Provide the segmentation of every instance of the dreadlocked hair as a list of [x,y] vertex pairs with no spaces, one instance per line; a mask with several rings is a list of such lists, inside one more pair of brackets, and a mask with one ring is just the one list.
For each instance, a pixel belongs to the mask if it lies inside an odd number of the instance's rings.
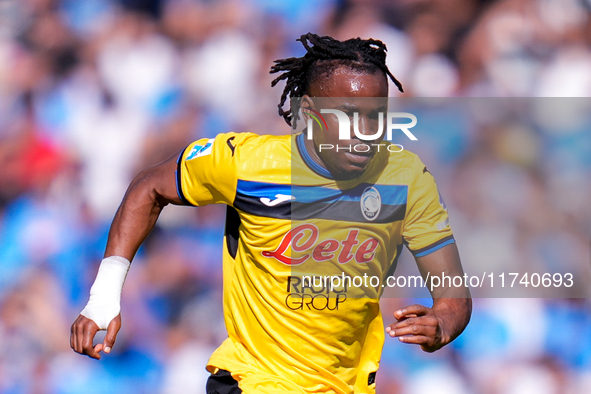
[[385,62],[387,49],[385,44],[380,40],[355,38],[344,41],[340,41],[328,36],[321,36],[311,33],[306,33],[296,40],[302,43],[307,52],[303,57],[294,57],[276,60],[269,73],[282,73],[273,80],[271,86],[273,87],[282,80],[286,80],[286,84],[281,96],[278,106],[278,112],[290,126],[296,126],[300,104],[294,101],[288,110],[282,109],[288,97],[301,97],[308,92],[310,84],[319,78],[328,74],[339,66],[346,66],[355,70],[373,73],[380,70],[392,80],[399,90],[403,92],[402,85],[390,72]]

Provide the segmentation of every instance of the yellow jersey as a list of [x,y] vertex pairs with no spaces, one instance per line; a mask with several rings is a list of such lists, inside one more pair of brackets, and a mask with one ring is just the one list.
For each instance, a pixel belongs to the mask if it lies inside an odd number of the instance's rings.
[[[179,196],[187,204],[198,206],[220,202],[228,205],[224,244],[223,275],[224,293],[223,297],[224,317],[229,336],[214,353],[208,363],[208,370],[222,369],[230,371],[244,393],[375,393],[375,380],[385,335],[379,304],[384,279],[393,273],[404,243],[415,256],[426,255],[454,241],[445,207],[432,176],[416,155],[407,151],[391,152],[384,148],[378,152],[360,177],[347,181],[335,181],[325,169],[314,162],[304,147],[303,134],[280,136],[261,136],[250,133],[228,133],[192,142],[178,158],[177,185]],[[315,275],[319,278],[343,275],[343,283],[312,283]],[[361,278],[365,275],[379,280],[357,287],[345,278]]]

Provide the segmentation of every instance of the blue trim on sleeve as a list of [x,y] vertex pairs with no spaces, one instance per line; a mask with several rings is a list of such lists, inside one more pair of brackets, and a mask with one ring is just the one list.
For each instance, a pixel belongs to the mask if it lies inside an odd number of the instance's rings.
[[440,249],[445,246],[450,244],[455,243],[455,239],[450,239],[440,244],[434,246],[430,248],[419,253],[415,254],[415,257],[422,257],[432,253]]
[[175,170],[175,176],[177,193],[180,200],[186,205],[195,206],[192,204],[186,199],[182,190],[181,181],[181,169],[182,157],[185,152],[187,148],[185,148],[180,154],[178,158],[176,163],[177,165],[177,170]]

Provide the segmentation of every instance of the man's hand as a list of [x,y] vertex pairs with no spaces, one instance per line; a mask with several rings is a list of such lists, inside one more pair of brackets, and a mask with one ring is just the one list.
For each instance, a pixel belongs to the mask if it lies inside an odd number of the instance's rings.
[[[425,352],[434,352],[452,341],[463,332],[470,319],[472,308],[472,302],[468,287],[443,286],[432,289],[433,305],[431,309],[421,305],[413,305],[399,309],[393,315],[399,321],[385,328],[391,337],[398,337],[401,342],[420,345]],[[416,258],[418,268],[424,280],[430,275],[445,275],[451,277],[464,275],[457,248],[455,243],[446,246],[428,255]]]
[[398,337],[401,342],[413,344],[419,344],[424,351],[429,352],[434,352],[452,341],[452,335],[446,329],[445,324],[441,318],[437,315],[433,309],[420,305],[416,304],[401,309],[394,312],[394,317],[399,321],[385,328],[391,337]]
[[82,315],[78,316],[71,328],[70,344],[72,349],[78,353],[87,355],[92,358],[98,359],[102,358],[99,353],[103,350],[108,354],[111,350],[116,340],[117,335],[121,327],[121,315],[119,314],[109,323],[103,343],[93,345],[93,340],[99,328],[94,321]]

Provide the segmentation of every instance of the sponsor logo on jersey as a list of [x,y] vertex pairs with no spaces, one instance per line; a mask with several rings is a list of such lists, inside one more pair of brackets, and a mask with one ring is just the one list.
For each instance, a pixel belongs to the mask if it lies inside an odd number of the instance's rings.
[[292,310],[338,310],[340,305],[348,299],[345,293],[348,289],[346,284],[339,289],[331,289],[330,284],[324,283],[317,284],[312,280],[305,280],[310,278],[294,276],[287,277],[287,295],[285,299],[285,303],[288,308]]
[[269,258],[273,258],[284,264],[292,266],[302,264],[310,259],[319,262],[331,260],[335,260],[340,264],[345,264],[353,261],[361,264],[370,262],[374,257],[379,243],[377,239],[371,237],[361,242],[358,237],[360,231],[354,228],[350,230],[344,240],[329,239],[319,240],[319,229],[313,224],[302,224],[290,230],[283,238],[276,250],[272,251],[263,251],[262,256]]

